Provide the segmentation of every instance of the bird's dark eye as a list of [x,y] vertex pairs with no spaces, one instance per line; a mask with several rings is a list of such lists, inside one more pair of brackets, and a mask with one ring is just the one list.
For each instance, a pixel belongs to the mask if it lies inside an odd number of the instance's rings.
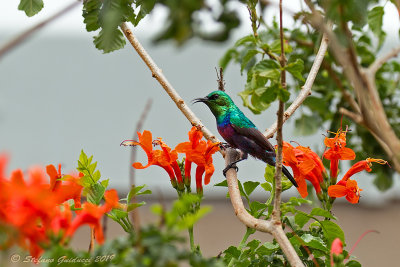
[[213,94],[215,95],[212,95],[208,98],[211,100],[215,100],[220,96],[217,94]]

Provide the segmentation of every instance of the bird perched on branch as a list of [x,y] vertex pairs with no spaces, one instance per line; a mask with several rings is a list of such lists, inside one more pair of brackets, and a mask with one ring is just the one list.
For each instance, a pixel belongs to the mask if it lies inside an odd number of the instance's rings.
[[[194,103],[201,102],[206,104],[214,115],[216,119],[218,132],[231,147],[238,149],[242,152],[240,159],[228,165],[223,171],[224,175],[231,168],[237,168],[235,164],[247,158],[249,154],[254,157],[261,160],[270,165],[275,166],[276,162],[276,158],[275,149],[267,139],[256,127],[242,112],[225,92],[221,91],[215,91],[205,96],[207,97],[194,99]],[[283,166],[282,172],[297,188],[298,186],[295,180],[288,170]]]

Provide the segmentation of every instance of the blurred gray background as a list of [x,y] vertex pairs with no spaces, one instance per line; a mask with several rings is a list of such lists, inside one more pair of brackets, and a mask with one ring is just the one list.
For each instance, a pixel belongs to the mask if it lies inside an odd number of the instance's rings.
[[[190,124],[173,103],[129,44],[124,49],[108,54],[103,54],[95,48],[92,42],[93,33],[87,33],[84,29],[80,8],[76,8],[39,32],[0,60],[0,150],[10,154],[11,160],[7,170],[18,168],[26,169],[33,165],[62,164],[64,174],[75,169],[81,148],[89,155],[93,155],[104,180],[110,178],[110,186],[124,192],[129,188],[130,148],[119,146],[121,141],[132,138],[136,123],[148,99],[153,98],[153,105],[142,128],[152,131],[154,138],[161,137],[172,149],[180,142],[186,142]],[[216,88],[216,68],[219,59],[232,43],[227,41],[223,46],[197,41],[191,41],[183,47],[176,47],[171,43],[154,46],[150,41],[165,14],[160,9],[158,15],[147,18],[135,33],[173,86],[188,104],[194,98],[204,96]],[[349,236],[348,242],[349,248],[365,230],[374,229],[381,231],[379,239],[367,236],[364,241],[367,245],[364,251],[354,251],[365,266],[371,266],[371,260],[385,256],[371,255],[368,251],[375,246],[383,247],[382,253],[399,249],[400,237],[398,231],[399,216],[398,201],[400,197],[399,182],[397,176],[393,188],[382,194],[372,184],[373,177],[364,173],[355,178],[363,190],[361,202],[357,207],[343,201],[337,206],[339,222]],[[0,12],[0,46],[17,34],[52,14],[65,5],[48,1],[43,11],[33,18],[27,18],[23,12],[17,10],[17,3],[3,3]],[[216,170],[209,185],[204,188],[205,199],[216,203],[212,217],[224,227],[222,214],[229,213],[230,220],[236,220],[226,198],[226,189],[212,185],[223,180],[223,159],[216,153],[214,160]],[[152,165],[149,169],[136,171],[136,184],[147,184],[154,194],[173,198],[175,194],[163,169]],[[327,129],[320,129],[314,136],[304,137],[296,136],[292,118],[284,127],[284,140],[293,140],[322,152],[324,135]],[[245,77],[240,75],[239,68],[230,65],[226,71],[225,76],[227,90],[237,104],[242,107],[242,102],[237,93],[243,90]],[[262,162],[251,159],[239,164],[241,181],[254,180],[262,182],[265,167]],[[261,115],[255,115],[243,107],[244,113],[263,131],[275,121],[276,106],[272,106],[269,110]],[[203,104],[189,105],[206,126],[213,132],[217,134],[214,117]],[[147,158],[142,150],[138,148],[138,161],[147,163]],[[248,28],[244,24],[236,36],[246,35]],[[226,248],[222,246],[206,253],[211,256]],[[295,189],[291,189],[284,197],[298,195]],[[256,197],[265,200],[265,194],[258,190]],[[390,22],[385,21],[387,31],[391,31]],[[240,241],[242,234],[236,236],[232,230],[228,235],[234,235]],[[373,224],[372,218],[383,219]],[[206,234],[209,230],[204,226],[205,238]],[[394,39],[389,39],[388,48]]]

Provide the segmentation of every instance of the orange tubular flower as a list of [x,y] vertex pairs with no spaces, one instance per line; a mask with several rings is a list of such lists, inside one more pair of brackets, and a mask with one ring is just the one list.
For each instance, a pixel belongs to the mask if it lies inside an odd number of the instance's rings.
[[77,215],[73,220],[66,234],[68,236],[72,236],[79,227],[84,224],[87,224],[94,229],[95,233],[95,238],[100,245],[104,242],[104,236],[100,221],[103,215],[108,212],[113,208],[118,206],[118,196],[116,190],[112,189],[105,192],[104,199],[105,197],[105,204],[101,206],[96,205],[88,202],[84,203],[82,212]]
[[215,169],[213,165],[212,155],[219,150],[219,143],[214,143],[211,141],[207,141],[201,140],[203,136],[202,132],[197,129],[196,127],[192,127],[188,134],[189,136],[189,142],[184,142],[177,145],[175,149],[177,152],[186,154],[185,167],[185,176],[190,178],[191,165],[193,161],[197,166],[196,171],[196,188],[198,193],[202,193],[203,190],[202,185],[202,177],[205,172],[204,180],[204,184],[207,185],[210,181],[210,179]]
[[[152,165],[156,165],[161,167],[166,170],[174,187],[176,187],[176,183],[181,184],[183,183],[182,176],[178,164],[176,160],[178,159],[177,152],[168,147],[160,138],[153,141],[151,132],[145,130],[142,134],[138,131],[139,142],[131,140],[126,140],[121,143],[121,145],[128,146],[141,146],[147,155],[148,159],[147,165],[143,166],[140,162],[136,162],[131,165],[137,169],[144,169]],[[153,150],[153,145],[160,145],[163,150]]]
[[332,243],[331,247],[330,256],[331,262],[331,266],[334,266],[334,262],[333,257],[334,255],[337,256],[341,255],[343,252],[343,245],[342,241],[338,238],[336,238]]
[[325,151],[323,155],[326,159],[330,160],[331,164],[330,165],[331,178],[335,182],[338,174],[338,168],[339,160],[355,160],[355,154],[353,150],[344,146],[346,146],[346,131],[342,131],[340,128],[336,134],[334,138],[330,138],[326,137],[324,143],[329,149]]
[[370,172],[371,170],[372,162],[383,164],[387,164],[387,161],[380,159],[367,158],[366,160],[363,160],[356,163],[350,168],[339,182],[335,185],[329,186],[328,191],[328,195],[334,198],[346,196],[346,198],[350,203],[355,204],[359,202],[360,194],[361,190],[358,186],[356,181],[348,179],[353,175],[364,170]]
[[310,148],[301,146],[294,147],[290,144],[286,142],[283,142],[283,164],[292,168],[294,177],[299,186],[297,189],[303,198],[308,195],[306,181],[304,180],[309,180],[314,187],[317,194],[320,194],[321,190],[320,183],[324,182],[323,181],[323,176],[326,172],[321,160],[316,153],[311,150]]

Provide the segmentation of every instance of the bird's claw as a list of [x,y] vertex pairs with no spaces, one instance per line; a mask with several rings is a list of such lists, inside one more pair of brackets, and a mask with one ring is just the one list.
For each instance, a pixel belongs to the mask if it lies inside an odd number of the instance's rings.
[[239,168],[234,164],[230,164],[223,170],[223,174],[226,178],[226,174],[228,170],[232,168],[235,169],[236,172],[238,172]]

